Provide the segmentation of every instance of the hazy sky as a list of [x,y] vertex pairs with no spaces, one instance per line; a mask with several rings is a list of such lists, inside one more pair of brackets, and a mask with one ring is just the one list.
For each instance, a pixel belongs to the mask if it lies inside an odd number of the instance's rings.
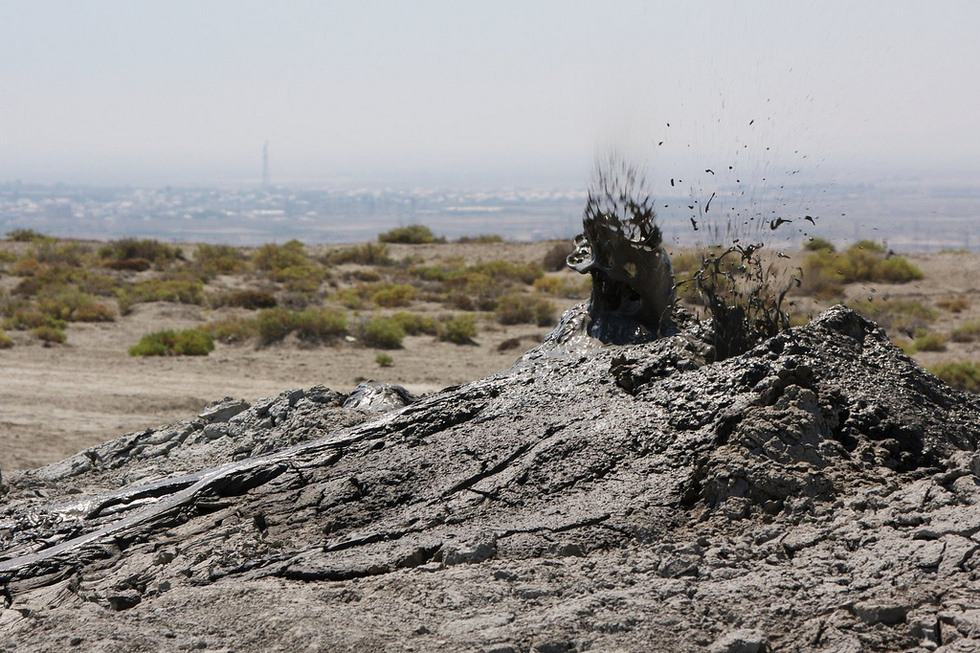
[[803,162],[838,170],[851,165],[980,169],[980,5],[974,1],[763,2],[521,1],[304,2],[227,0],[103,1],[0,0],[0,181],[115,183],[199,183],[259,181],[263,143],[268,139],[273,182],[325,181],[350,174],[379,181],[400,178],[434,182],[486,178],[535,185],[585,176],[597,151],[628,148],[662,166],[717,166],[741,155],[762,164]]

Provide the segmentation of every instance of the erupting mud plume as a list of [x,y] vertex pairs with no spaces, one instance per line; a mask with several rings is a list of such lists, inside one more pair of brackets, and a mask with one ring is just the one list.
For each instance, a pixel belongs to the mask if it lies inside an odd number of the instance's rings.
[[[747,245],[739,235],[738,221],[730,217],[722,240],[717,223],[707,223],[718,242],[699,251],[700,263],[694,274],[678,283],[669,257],[663,246],[663,232],[658,225],[651,193],[639,168],[615,155],[597,163],[583,218],[583,233],[574,238],[575,249],[566,262],[575,270],[592,275],[593,289],[589,307],[588,334],[604,342],[616,344],[642,342],[674,332],[678,285],[693,284],[694,293],[710,314],[716,358],[723,359],[743,352],[765,337],[771,337],[790,325],[782,302],[793,283],[799,283],[799,275],[788,277],[779,262],[763,255],[764,239]],[[773,220],[772,231],[780,225]]]
[[598,164],[583,219],[583,233],[575,238],[575,250],[568,256],[568,265],[579,272],[592,274],[593,288],[589,309],[591,321],[588,328],[589,335],[610,343],[639,342],[665,334],[671,327],[671,314],[675,299],[673,271],[670,260],[662,246],[662,233],[657,224],[651,196],[646,192],[644,181],[637,168],[615,157],[610,157],[607,165]]

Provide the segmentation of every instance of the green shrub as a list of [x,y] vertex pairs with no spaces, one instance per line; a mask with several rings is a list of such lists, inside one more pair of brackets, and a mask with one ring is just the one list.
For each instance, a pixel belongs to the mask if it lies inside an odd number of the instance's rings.
[[388,354],[384,353],[378,353],[375,360],[378,365],[382,367],[390,367],[394,366],[394,361],[393,357]]
[[76,268],[63,265],[38,265],[33,271],[31,275],[23,277],[14,290],[14,294],[23,297],[27,297],[64,292],[70,290],[104,296],[112,296],[120,284],[111,276],[91,271],[84,268]]
[[207,356],[214,348],[214,342],[210,333],[197,329],[190,329],[182,331],[166,330],[143,335],[138,344],[129,348],[128,352],[130,356]]
[[40,262],[36,259],[30,256],[16,260],[9,273],[15,276],[22,277],[32,277],[37,273],[40,268]]
[[299,241],[294,239],[282,245],[272,244],[266,244],[260,247],[253,255],[253,261],[257,268],[267,273],[270,278],[278,282],[282,282],[288,290],[299,292],[314,292],[327,276],[327,270],[321,265],[309,257],[303,244]]
[[244,254],[240,249],[226,245],[217,245],[199,244],[195,250],[194,263],[201,273],[208,278],[218,275],[226,275],[242,273],[249,269],[249,262]]
[[293,330],[292,313],[286,309],[278,307],[260,311],[256,319],[256,326],[260,344],[265,345],[280,341]]
[[462,261],[446,261],[441,264],[425,266],[421,265],[416,265],[409,267],[406,271],[408,274],[421,280],[431,282],[445,282],[453,272],[458,271],[462,266]]
[[13,347],[14,343],[10,336],[4,332],[5,331],[0,330],[0,349],[5,349]]
[[364,265],[387,265],[392,264],[387,245],[383,243],[368,243],[333,251],[325,256],[325,262],[337,265],[352,263]]
[[476,298],[477,303],[492,299],[495,303],[497,298],[510,289],[511,285],[508,281],[480,271],[469,269],[467,271],[453,274],[447,281],[447,286],[453,290],[458,290],[457,294],[466,294]]
[[31,307],[21,307],[13,310],[4,322],[4,328],[20,330],[25,330],[32,329],[44,326],[59,329],[64,329],[67,325],[66,321],[43,313],[35,308]]
[[6,232],[5,236],[8,240],[18,242],[34,242],[44,240],[50,240],[50,237],[44,235],[32,229],[19,228]]
[[472,237],[464,236],[459,238],[457,242],[464,244],[474,243],[477,244],[495,244],[504,242],[504,238],[502,236],[495,234],[483,234]]
[[405,335],[405,331],[397,320],[389,317],[375,317],[363,326],[361,332],[361,339],[369,346],[386,349],[396,349],[401,347]]
[[403,227],[395,228],[387,232],[378,235],[378,241],[385,243],[424,244],[437,242],[441,243],[445,243],[445,238],[436,238],[428,227],[416,224]]
[[63,329],[52,325],[42,325],[34,328],[29,331],[37,338],[46,343],[61,343],[65,342],[67,337]]
[[902,257],[896,256],[878,261],[874,266],[871,273],[871,280],[884,283],[904,283],[921,279],[925,276],[919,268]]
[[181,256],[180,249],[159,242],[153,239],[141,239],[128,238],[108,243],[98,250],[99,258],[120,261],[125,260],[142,259],[154,262],[167,262],[175,260]]
[[142,258],[134,258],[132,259],[107,259],[103,261],[101,265],[106,268],[118,271],[130,271],[139,272],[147,270],[153,266],[150,260]]
[[275,296],[268,292],[257,290],[241,290],[239,291],[233,291],[215,298],[214,303],[215,307],[226,306],[237,307],[252,310],[276,307],[277,303]]
[[373,283],[381,281],[381,274],[376,270],[372,268],[361,268],[350,273],[348,278],[351,278],[363,282],[369,282]]
[[973,320],[975,321],[968,322],[955,329],[951,335],[951,339],[955,342],[972,342],[980,338],[980,320]]
[[392,315],[391,318],[397,322],[408,335],[418,335],[422,334],[437,335],[439,331],[438,321],[430,317],[402,311]]
[[884,283],[903,283],[924,278],[921,270],[900,256],[886,256],[886,250],[883,245],[867,240],[862,240],[849,247],[845,252],[838,254],[826,249],[816,250],[805,259],[803,266],[803,277],[800,292],[804,294],[812,294],[819,299],[826,299],[839,294],[841,284],[863,281],[874,281]]
[[959,361],[938,364],[928,367],[928,371],[948,384],[963,391],[975,393],[980,393],[980,366],[973,362]]
[[291,318],[291,324],[300,339],[309,342],[319,342],[331,340],[345,334],[347,327],[346,313],[340,310],[319,308],[310,308],[294,314]]
[[885,245],[869,239],[862,239],[852,244],[848,249],[851,250],[858,250],[883,255],[888,251]]
[[836,251],[834,245],[828,240],[818,237],[809,237],[803,244],[803,249],[809,251],[825,251],[829,253],[833,253]]
[[544,275],[544,271],[541,266],[535,263],[522,264],[501,260],[492,260],[487,262],[479,263],[469,266],[462,271],[465,274],[480,273],[501,280],[506,280],[530,285],[537,279]]
[[455,344],[472,344],[477,335],[476,316],[471,313],[463,313],[444,318],[442,322],[439,335],[440,340],[451,342]]
[[189,304],[202,304],[204,299],[203,284],[199,281],[175,279],[147,279],[123,288],[117,291],[117,299],[121,310],[124,314],[128,313],[132,306],[137,303],[156,302],[156,301]]
[[500,298],[497,304],[496,312],[498,321],[502,324],[519,324],[523,323],[536,324],[540,326],[547,326],[553,324],[555,307],[550,301],[518,294],[510,294]]
[[942,334],[936,333],[924,333],[919,335],[914,339],[913,344],[914,351],[931,351],[929,352],[944,351],[946,348],[946,339]]
[[219,342],[226,344],[240,343],[249,339],[257,334],[257,324],[255,320],[245,319],[237,317],[232,317],[227,319],[201,325],[197,329],[209,333]]
[[87,249],[77,243],[62,243],[52,240],[42,240],[37,242],[30,256],[42,264],[53,265],[61,265],[71,267],[78,267],[82,266],[88,253]]
[[874,321],[887,330],[895,329],[910,332],[923,327],[937,318],[937,312],[917,301],[905,300],[867,300],[850,302],[848,306],[866,318]]
[[[461,293],[455,293],[446,297],[445,303],[449,306],[457,310],[464,311],[474,311],[478,310],[477,303],[468,295]],[[485,297],[480,303],[488,310],[493,310],[496,306],[496,301]]]
[[312,293],[316,291],[328,274],[326,269],[315,265],[288,267],[270,274],[270,277],[276,281],[283,283],[285,288],[291,292]]
[[303,266],[309,263],[309,258],[302,242],[292,239],[284,244],[268,243],[261,246],[252,255],[253,262],[258,269],[265,271],[273,271],[291,267]]
[[407,306],[416,295],[417,291],[415,287],[405,284],[381,284],[377,288],[371,295],[371,301],[379,306],[391,308]]
[[115,317],[114,311],[106,305],[98,302],[90,295],[80,292],[73,286],[55,294],[37,298],[38,311],[55,319],[70,322],[102,322],[113,321]]
[[351,309],[358,309],[363,308],[367,300],[367,296],[370,292],[370,287],[360,283],[357,287],[340,289],[331,296],[331,299],[338,302]]
[[591,276],[584,275],[572,277],[566,274],[561,276],[545,276],[534,280],[533,287],[539,291],[554,296],[572,299],[579,299],[588,297],[591,291]]
[[958,314],[971,307],[971,303],[968,298],[961,296],[946,296],[936,301],[937,306],[952,313]]

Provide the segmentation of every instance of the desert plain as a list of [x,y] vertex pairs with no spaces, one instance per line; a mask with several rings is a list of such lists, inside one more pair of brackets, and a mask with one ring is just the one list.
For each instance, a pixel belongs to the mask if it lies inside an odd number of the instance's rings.
[[[399,282],[405,269],[442,266],[454,269],[497,261],[534,267],[542,264],[558,243],[554,241],[527,243],[487,241],[385,245],[389,263],[377,265],[338,261],[337,253],[359,246],[305,245],[304,254],[323,265],[323,284],[306,298],[311,305],[333,307],[347,316],[347,335],[312,344],[294,335],[260,346],[254,337],[230,344],[216,339],[214,350],[207,356],[132,356],[127,351],[146,334],[166,329],[183,330],[236,317],[246,321],[258,311],[218,305],[212,299],[239,289],[262,288],[283,303],[295,302],[294,294],[250,267],[237,273],[213,275],[203,283],[204,298],[196,303],[149,301],[135,303],[124,312],[112,296],[98,298],[112,311],[112,321],[70,322],[63,343],[40,340],[28,330],[5,329],[12,345],[0,351],[0,472],[42,466],[123,434],[196,416],[210,403],[229,397],[253,402],[289,389],[323,385],[346,394],[366,379],[398,383],[419,395],[484,377],[509,367],[519,355],[543,339],[564,309],[588,299],[588,287],[575,271],[543,269],[538,277],[557,279],[553,283],[520,284],[512,291],[551,303],[551,318],[504,325],[494,311],[441,300],[416,279],[419,292],[403,306],[378,306],[369,299],[352,309],[339,300],[337,292],[372,283]],[[900,254],[922,271],[922,278],[904,283],[858,282],[843,285],[841,294],[823,297],[791,292],[786,301],[797,322],[835,303],[924,307],[929,314],[915,329],[938,336],[942,344],[915,352],[911,344],[916,334],[907,320],[895,319],[888,336],[925,368],[949,361],[980,364],[980,337],[950,337],[980,320],[980,254],[960,250],[928,254]],[[399,348],[370,347],[359,337],[357,326],[374,317],[407,311],[437,320],[466,312],[475,316],[476,336],[461,345],[428,333],[406,334]],[[0,240],[0,252],[7,254],[0,265],[0,298],[11,302],[25,276],[16,272],[17,261],[30,255],[37,244]],[[167,275],[167,265],[157,265],[143,272],[113,272],[122,284]],[[790,252],[787,267],[802,265],[809,251]],[[196,245],[181,245],[183,259],[194,261]],[[102,243],[74,242],[83,251],[97,252]],[[242,248],[242,261],[251,262],[257,248]]]

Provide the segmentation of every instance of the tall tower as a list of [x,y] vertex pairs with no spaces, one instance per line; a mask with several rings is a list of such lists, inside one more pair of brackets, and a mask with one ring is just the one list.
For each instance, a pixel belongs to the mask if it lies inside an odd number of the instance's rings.
[[263,172],[262,181],[264,189],[268,190],[269,186],[269,152],[268,154],[269,143],[266,139],[263,149]]

